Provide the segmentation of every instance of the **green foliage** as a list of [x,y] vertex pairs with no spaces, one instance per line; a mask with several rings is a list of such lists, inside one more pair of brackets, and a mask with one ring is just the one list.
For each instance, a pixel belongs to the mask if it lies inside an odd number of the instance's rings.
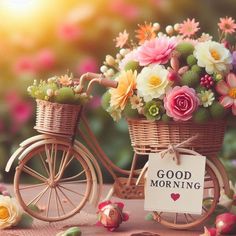
[[63,87],[57,90],[57,92],[56,96],[54,100],[55,100],[55,102],[67,104],[67,103],[69,104],[73,103],[74,99],[74,93],[72,89],[68,87]]
[[131,104],[129,101],[126,105],[126,106],[123,112],[125,117],[131,118],[135,118],[139,116],[137,109],[132,109]]
[[200,78],[198,73],[195,72],[191,70],[186,72],[182,75],[182,76],[180,80],[181,85],[186,85],[190,87],[196,87],[199,83]]
[[101,104],[104,110],[107,110],[108,109],[110,105],[110,101],[111,95],[109,91],[108,90],[102,95]]
[[33,223],[33,218],[27,214],[25,213],[23,213],[21,219],[17,225],[18,228],[31,228]]
[[187,64],[190,66],[192,66],[196,64],[197,62],[197,60],[193,55],[189,55],[187,58]]
[[193,114],[193,118],[194,122],[196,122],[198,124],[204,123],[210,120],[211,117],[210,114],[209,110],[206,108],[201,107]]
[[217,120],[222,119],[225,115],[225,110],[223,106],[219,103],[217,102],[213,102],[213,103],[210,108],[210,112],[213,119]]
[[197,65],[193,65],[191,68],[191,70],[199,74],[201,74],[201,73],[203,69]]
[[123,68],[127,71],[130,70],[134,71],[139,69],[139,63],[135,61],[129,61],[125,66],[125,68]]
[[181,56],[185,58],[189,55],[193,53],[194,49],[194,47],[191,43],[185,42],[181,42],[183,43],[179,43],[176,48],[177,51],[179,52]]

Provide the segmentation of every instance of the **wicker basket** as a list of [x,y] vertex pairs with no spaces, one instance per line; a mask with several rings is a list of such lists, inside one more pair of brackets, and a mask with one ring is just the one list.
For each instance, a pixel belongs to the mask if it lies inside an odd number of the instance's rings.
[[203,155],[212,157],[216,156],[220,149],[223,141],[226,124],[224,121],[217,121],[211,122],[204,124],[196,124],[190,121],[184,122],[171,122],[167,123],[156,121],[151,121],[143,119],[127,119],[131,141],[131,144],[134,150],[138,154],[145,154],[157,152],[161,151],[167,148],[170,143],[174,145],[180,143],[197,134],[200,136],[197,139],[191,143],[191,146],[182,146],[188,149],[192,149],[198,152]]
[[37,104],[36,121],[36,125],[34,128],[38,131],[42,133],[67,136],[72,136],[74,135],[78,120],[81,108],[81,106],[77,105],[61,104],[40,100],[36,100]]

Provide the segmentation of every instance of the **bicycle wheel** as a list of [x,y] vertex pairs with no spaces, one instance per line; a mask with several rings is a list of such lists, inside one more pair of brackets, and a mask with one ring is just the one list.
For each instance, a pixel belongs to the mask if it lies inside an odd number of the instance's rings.
[[175,213],[157,212],[153,212],[154,218],[157,222],[167,227],[175,229],[187,229],[199,226],[200,225],[205,221],[208,219],[208,218],[214,211],[218,202],[220,195],[220,189],[218,180],[215,174],[206,162],[206,167],[204,183],[204,191],[203,202],[208,201],[207,207],[203,205],[202,210],[202,214],[200,215],[189,214],[183,213]]
[[[92,186],[92,182],[91,171],[81,155],[77,152],[68,144],[57,141],[50,143],[46,142],[27,153],[26,153],[17,166],[14,179],[14,188],[16,197],[24,210],[32,216],[38,219],[49,222],[64,220],[74,215],[80,211],[88,200]],[[33,205],[37,206],[36,208],[31,206]]]

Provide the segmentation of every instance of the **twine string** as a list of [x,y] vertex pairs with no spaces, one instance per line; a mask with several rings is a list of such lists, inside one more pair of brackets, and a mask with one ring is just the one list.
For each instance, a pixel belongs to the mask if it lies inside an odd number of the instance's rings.
[[176,161],[176,164],[179,165],[180,165],[180,156],[178,148],[179,148],[192,143],[192,141],[193,141],[199,137],[199,134],[197,134],[180,143],[175,145],[171,144],[169,144],[167,149],[163,151],[160,152],[161,158],[164,158],[167,154],[171,155],[174,161]]

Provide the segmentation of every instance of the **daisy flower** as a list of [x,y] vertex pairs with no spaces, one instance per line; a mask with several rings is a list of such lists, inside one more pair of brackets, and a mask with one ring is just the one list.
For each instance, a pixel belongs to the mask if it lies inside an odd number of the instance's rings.
[[115,40],[116,44],[116,47],[122,48],[126,43],[129,37],[129,35],[126,31],[125,29],[123,33],[121,31],[118,36],[118,38],[117,36]]
[[178,28],[179,33],[186,37],[190,37],[194,35],[200,28],[197,26],[199,26],[199,22],[195,22],[195,21],[194,17],[191,21],[188,17],[188,19],[184,21],[179,26],[179,30]]
[[211,106],[214,100],[215,100],[214,93],[210,90],[205,90],[207,91],[202,91],[199,93],[198,94],[199,100],[200,98],[200,103],[203,107],[207,107]]
[[236,28],[236,25],[234,19],[231,18],[233,17],[227,17],[223,18],[220,18],[220,23],[219,21],[218,25],[220,29],[221,30],[225,33],[227,34],[231,34],[235,32]]
[[144,104],[142,100],[143,99],[136,95],[132,96],[130,99],[131,107],[132,109],[136,109],[140,112],[141,111]]
[[212,40],[212,36],[206,33],[202,33],[202,34],[198,39],[199,42],[203,42],[210,41]]
[[60,84],[64,86],[68,86],[71,85],[72,81],[72,78],[70,76],[66,75],[59,77],[58,80]]
[[136,37],[139,41],[139,45],[140,44],[144,43],[144,41],[152,39],[156,37],[155,29],[150,22],[148,25],[146,22],[144,25],[138,25],[139,29],[137,30],[136,31],[137,35],[136,33]]

